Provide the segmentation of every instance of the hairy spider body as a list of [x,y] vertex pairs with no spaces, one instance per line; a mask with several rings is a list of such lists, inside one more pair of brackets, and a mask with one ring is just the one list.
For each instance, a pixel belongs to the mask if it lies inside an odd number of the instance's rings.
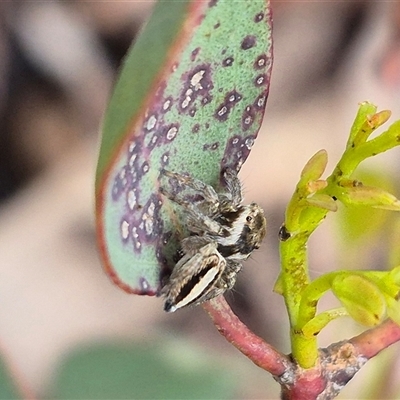
[[163,170],[162,175],[171,180],[179,187],[188,188],[194,191],[200,200],[190,201],[180,193],[175,193],[166,186],[161,186],[161,192],[172,201],[183,207],[186,213],[186,223],[191,235],[181,241],[183,256],[175,266],[167,283],[163,288],[161,293],[165,296],[165,311],[171,312],[188,305],[196,305],[215,297],[232,288],[236,281],[237,275],[242,268],[241,262],[249,257],[253,250],[259,248],[260,244],[266,233],[266,220],[262,209],[255,203],[246,206],[242,205],[242,195],[240,182],[235,171],[228,169],[223,174],[225,191],[217,194],[213,187],[191,177]]
[[[265,235],[266,225],[263,210],[254,202],[247,206],[239,206],[236,212],[221,213],[220,217],[216,219],[220,224],[224,226],[224,231],[222,235],[214,238],[218,245],[217,250],[226,258],[237,260],[245,260],[249,257],[253,250],[258,248],[262,239]],[[260,233],[262,236],[260,241]]]

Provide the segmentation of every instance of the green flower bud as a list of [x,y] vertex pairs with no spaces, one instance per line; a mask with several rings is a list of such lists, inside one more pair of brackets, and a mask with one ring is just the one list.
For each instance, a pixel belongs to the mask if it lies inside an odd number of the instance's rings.
[[355,275],[341,275],[335,278],[332,283],[332,291],[344,306],[351,317],[362,325],[371,326],[379,324],[384,318],[386,311],[386,302],[385,297],[374,283],[362,276],[353,274]]
[[343,203],[350,205],[357,205],[368,206],[376,208],[396,211],[400,211],[400,201],[394,196],[388,192],[382,189],[376,187],[364,186],[361,183],[353,187],[344,187],[341,194],[340,199]]
[[301,181],[306,182],[318,180],[324,172],[327,165],[328,158],[326,150],[322,149],[315,154],[307,163],[303,169],[301,173]]

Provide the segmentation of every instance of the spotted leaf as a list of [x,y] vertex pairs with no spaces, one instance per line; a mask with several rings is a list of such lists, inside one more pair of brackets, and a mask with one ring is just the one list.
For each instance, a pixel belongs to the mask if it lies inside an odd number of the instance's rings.
[[159,191],[160,171],[164,168],[174,172],[187,173],[216,187],[220,184],[220,171],[226,167],[239,170],[249,153],[262,121],[268,92],[272,61],[271,18],[268,1],[263,0],[219,1],[186,1],[160,1],[156,5],[151,19],[126,58],[105,116],[96,179],[96,208],[98,241],[106,270],[115,282],[127,292],[151,295],[158,293],[162,276],[172,269],[177,257],[178,243],[185,229],[184,220],[179,213]]

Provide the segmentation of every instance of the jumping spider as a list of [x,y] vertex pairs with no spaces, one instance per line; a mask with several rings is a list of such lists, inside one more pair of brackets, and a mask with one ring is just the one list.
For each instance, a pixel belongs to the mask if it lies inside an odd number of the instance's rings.
[[180,187],[192,189],[201,201],[190,201],[180,193],[173,193],[171,187],[161,186],[161,192],[168,198],[182,207],[185,211],[186,225],[191,235],[181,240],[181,248],[183,256],[175,266],[168,281],[161,292],[165,297],[164,311],[173,312],[187,305],[197,305],[213,298],[232,288],[236,281],[237,275],[242,268],[241,262],[249,257],[254,249],[258,249],[266,233],[266,220],[262,209],[255,203],[246,206],[242,205],[242,193],[240,181],[235,171],[231,169],[225,169],[222,175],[225,189],[222,193],[216,193],[213,187],[189,176],[162,170],[161,174],[177,183]]

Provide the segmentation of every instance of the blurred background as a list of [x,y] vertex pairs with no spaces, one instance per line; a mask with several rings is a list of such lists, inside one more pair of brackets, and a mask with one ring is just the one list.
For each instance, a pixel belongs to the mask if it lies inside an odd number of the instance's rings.
[[[49,398],[169,398],[278,399],[278,384],[224,341],[200,307],[168,315],[162,311],[162,299],[127,295],[112,284],[102,270],[94,239],[93,194],[94,176],[101,120],[122,58],[151,11],[153,0],[125,2],[0,2],[0,350],[3,362],[0,372],[7,366],[24,397]],[[394,119],[400,119],[400,3],[375,1],[321,2],[273,1],[275,58],[270,92],[264,124],[251,154],[241,171],[247,201],[257,201],[265,209],[269,223],[269,234],[264,245],[247,264],[234,291],[226,295],[235,311],[255,332],[284,352],[289,352],[288,324],[282,297],[271,292],[279,270],[277,231],[283,220],[284,210],[304,165],[313,154],[323,147],[329,152],[329,172],[340,156],[360,101],[370,100],[381,109],[392,109]],[[399,264],[400,219],[396,214],[387,212],[370,213],[370,219],[357,226],[357,215],[342,209],[337,215],[331,215],[313,236],[310,245],[310,265],[314,277],[331,269],[360,268],[386,269]],[[400,398],[399,343],[369,363],[344,390],[339,398]],[[362,174],[366,182],[377,182],[399,196],[400,149],[395,149],[365,164]],[[321,347],[358,334],[363,328],[345,318],[329,325],[320,335]],[[327,295],[322,306],[335,306],[334,299]],[[16,394],[3,379],[3,393]]]

